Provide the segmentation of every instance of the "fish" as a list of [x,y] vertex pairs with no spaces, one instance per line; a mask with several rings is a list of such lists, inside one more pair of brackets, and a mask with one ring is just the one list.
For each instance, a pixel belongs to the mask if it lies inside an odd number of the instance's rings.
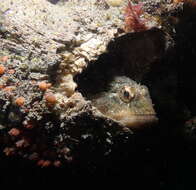
[[[78,85],[77,89],[86,99],[91,101],[93,106],[103,115],[117,122],[126,127],[132,128],[140,128],[153,125],[158,121],[157,115],[154,109],[148,88],[151,84],[146,80],[151,74],[156,72],[156,68],[160,66],[163,58],[168,47],[168,38],[164,31],[157,28],[153,28],[149,30],[140,32],[128,33],[115,38],[108,43],[107,47],[107,51],[100,55],[98,59],[89,63],[87,67],[79,74],[74,77],[74,80]],[[123,88],[125,93],[124,96],[134,94],[132,98],[128,101],[126,101],[122,94]],[[145,83],[147,86],[141,85]]]
[[91,101],[93,106],[104,116],[117,122],[121,125],[128,128],[135,129],[140,129],[146,126],[150,126],[156,124],[158,121],[152,102],[148,88],[144,85],[139,84],[133,80],[128,77],[124,76],[115,76],[106,89],[99,93],[88,97]]

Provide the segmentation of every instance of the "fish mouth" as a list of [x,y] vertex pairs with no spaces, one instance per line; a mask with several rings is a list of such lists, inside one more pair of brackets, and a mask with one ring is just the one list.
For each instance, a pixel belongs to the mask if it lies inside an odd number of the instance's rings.
[[121,118],[121,120],[117,121],[124,126],[130,128],[135,129],[151,126],[158,123],[158,119],[155,114],[151,114],[153,115],[133,115],[129,117]]
[[157,119],[156,114],[124,114],[121,113],[120,115],[118,114],[108,115],[110,119],[112,119],[116,121],[122,125],[122,126],[133,129],[138,129],[154,125],[158,123],[158,117]]

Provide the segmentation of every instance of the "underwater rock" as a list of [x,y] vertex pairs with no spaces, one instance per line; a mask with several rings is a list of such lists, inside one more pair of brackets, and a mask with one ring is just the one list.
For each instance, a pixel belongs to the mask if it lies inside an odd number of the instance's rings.
[[[123,5],[103,8],[97,5],[97,0],[72,1],[72,0],[61,2],[41,0],[20,0],[16,1],[8,0],[0,0],[0,6],[1,10],[0,15],[0,64],[3,69],[0,76],[0,126],[1,124],[0,135],[1,148],[6,155],[17,155],[31,160],[41,167],[53,166],[58,167],[75,161],[79,161],[82,156],[88,158],[87,163],[108,155],[112,152],[115,141],[118,145],[118,139],[125,141],[133,136],[132,130],[127,128],[127,119],[114,117],[110,114],[107,118],[107,113],[100,114],[101,109],[98,100],[89,96],[97,94],[105,95],[105,86],[113,85],[111,90],[117,85],[127,84],[123,88],[130,93],[129,84],[133,85],[139,102],[134,99],[132,108],[138,107],[133,111],[145,114],[140,121],[134,117],[130,128],[134,128],[135,124],[150,125],[156,120],[155,111],[150,97],[151,93],[143,84],[146,75],[152,71],[152,65],[158,64],[164,53],[169,45],[166,33],[159,29],[155,28],[139,33],[130,33],[126,34],[123,30],[124,25],[123,10]],[[112,104],[119,111],[118,106],[123,110],[129,111],[127,104],[122,101]],[[133,98],[131,94],[126,93],[122,100]],[[22,98],[23,102],[16,103],[16,98]],[[110,90],[103,100],[110,96]],[[122,84],[116,81],[122,79]]]
[[[97,59],[99,55],[105,52],[107,44],[116,35],[118,35],[118,30],[124,22],[119,8],[105,9],[99,9],[95,1],[65,1],[60,5],[56,2],[51,2],[44,0],[36,0],[32,1],[26,0],[13,1],[9,0],[4,0],[0,2],[1,11],[0,14],[0,58],[1,71],[0,82],[0,100],[1,112],[0,110],[1,135],[0,140],[2,143],[1,149],[8,155],[17,155],[32,160],[41,167],[52,166],[59,166],[71,162],[75,159],[76,155],[75,151],[82,139],[86,134],[93,137],[92,144],[100,139],[104,139],[101,146],[107,146],[107,140],[117,133],[123,129],[116,123],[98,116],[89,101],[84,99],[81,93],[76,91],[77,84],[73,79],[75,75],[82,72],[89,62]],[[106,134],[111,130],[114,135],[109,136]],[[12,131],[20,131],[17,135],[13,135]],[[95,125],[97,125],[97,129],[93,130]],[[108,149],[112,145],[108,144]],[[94,137],[98,135],[98,139]]]

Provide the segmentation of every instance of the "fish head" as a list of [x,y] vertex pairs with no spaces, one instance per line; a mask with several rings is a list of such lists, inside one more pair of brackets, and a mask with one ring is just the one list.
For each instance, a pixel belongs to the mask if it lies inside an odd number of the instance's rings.
[[93,105],[105,116],[117,122],[126,127],[134,129],[135,128],[140,128],[146,126],[152,125],[158,121],[152,102],[149,91],[147,87],[139,84],[127,77],[123,76],[119,76],[113,78],[113,79],[105,90],[100,93],[95,95],[91,100]]

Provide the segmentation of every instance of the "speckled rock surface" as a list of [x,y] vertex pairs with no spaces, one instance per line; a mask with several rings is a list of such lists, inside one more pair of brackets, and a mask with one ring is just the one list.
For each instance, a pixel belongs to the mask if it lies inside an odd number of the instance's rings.
[[[82,71],[90,61],[95,60],[105,51],[107,43],[118,33],[118,28],[122,27],[123,21],[122,12],[122,8],[116,7],[106,8],[95,1],[68,1],[63,4],[53,4],[45,0],[23,1],[15,1],[8,0],[0,2],[1,7],[0,24],[0,61],[5,70],[1,75],[0,82],[1,89],[0,94],[1,111],[0,116],[2,125],[1,130],[1,142],[6,143],[1,147],[6,155],[19,155],[34,161],[40,166],[45,167],[52,165],[58,167],[64,162],[68,162],[75,159],[73,155],[78,143],[84,139],[94,138],[92,134],[100,136],[103,140],[102,145],[108,144],[104,154],[110,151],[111,141],[109,132],[113,127],[107,129],[102,126],[106,125],[110,126],[112,122],[99,117],[95,119],[94,110],[90,104],[79,92],[75,91],[77,84],[73,81],[73,77]],[[96,127],[96,123],[100,123],[96,129],[92,129],[87,125],[91,121]],[[40,82],[44,82],[45,86],[40,86]],[[118,125],[114,131],[118,131]],[[98,135],[97,130],[102,132]],[[73,129],[80,126],[78,130]]]

